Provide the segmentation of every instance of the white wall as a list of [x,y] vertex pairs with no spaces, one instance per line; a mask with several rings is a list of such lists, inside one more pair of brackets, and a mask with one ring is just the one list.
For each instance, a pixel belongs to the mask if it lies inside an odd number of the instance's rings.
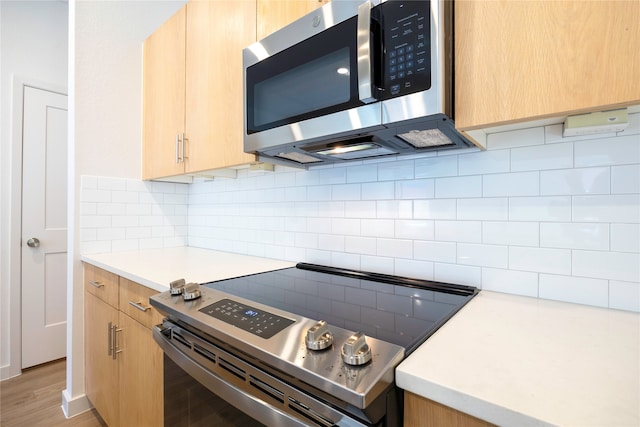
[[68,415],[74,415],[87,407],[84,395],[83,338],[83,291],[79,221],[81,176],[98,174],[105,177],[141,178],[142,82],[142,41],[186,2],[184,1],[70,1],[70,63],[74,64],[70,74],[73,83],[70,92],[70,114],[73,118],[69,130],[71,149],[70,165],[71,171],[69,194],[70,235],[69,255],[68,314],[67,387],[63,394],[63,408]]
[[50,89],[67,92],[67,58],[68,8],[66,3],[49,1],[0,1],[0,38],[1,66],[0,81],[1,103],[0,200],[0,379],[20,374],[21,363],[19,350],[20,344],[20,182],[21,142],[15,134],[21,130],[13,128],[16,118],[21,118],[21,109],[14,110],[13,80],[25,82]]

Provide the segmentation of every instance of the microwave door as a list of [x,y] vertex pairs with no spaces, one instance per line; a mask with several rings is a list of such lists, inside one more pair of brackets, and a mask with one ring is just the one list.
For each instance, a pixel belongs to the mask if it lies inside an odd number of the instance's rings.
[[[330,138],[337,138],[344,134],[356,132],[365,132],[381,128],[382,114],[381,106],[370,96],[363,98],[360,93],[363,79],[371,80],[370,71],[361,77],[359,58],[361,51],[358,36],[359,19],[357,2],[332,2],[322,7],[320,16],[338,17],[347,3],[353,10],[348,11],[349,17],[316,33],[300,42],[291,44],[291,40],[295,40],[296,25],[288,26],[257,44],[264,48],[263,58],[247,66],[247,62],[252,60],[251,47],[245,50],[245,151],[261,151],[267,147],[272,147],[277,140],[279,144],[289,144],[301,141],[307,142]],[[289,47],[276,47],[274,41],[289,39]],[[312,20],[303,20],[296,24],[301,25]],[[286,37],[286,31],[292,31],[291,37]],[[338,8],[334,13],[332,7]],[[266,50],[271,48],[275,53]]]

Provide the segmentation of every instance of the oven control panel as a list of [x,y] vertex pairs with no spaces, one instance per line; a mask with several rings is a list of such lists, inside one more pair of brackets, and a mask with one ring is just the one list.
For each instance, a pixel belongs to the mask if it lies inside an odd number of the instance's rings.
[[251,333],[257,336],[267,339],[294,323],[294,321],[238,302],[230,299],[223,299],[198,310],[201,312]]

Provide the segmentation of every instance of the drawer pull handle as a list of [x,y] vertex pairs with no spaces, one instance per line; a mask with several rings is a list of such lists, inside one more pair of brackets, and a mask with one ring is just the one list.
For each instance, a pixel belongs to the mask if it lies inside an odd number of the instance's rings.
[[89,284],[96,288],[99,288],[104,287],[104,283],[103,285],[101,282],[93,280],[89,280],[88,283]]
[[151,308],[152,307],[145,307],[141,305],[143,303],[139,302],[129,301],[129,304],[134,307],[143,312],[145,312]]

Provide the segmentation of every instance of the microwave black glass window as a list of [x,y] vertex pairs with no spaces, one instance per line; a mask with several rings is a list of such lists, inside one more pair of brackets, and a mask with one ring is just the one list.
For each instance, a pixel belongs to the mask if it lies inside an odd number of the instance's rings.
[[352,108],[361,105],[357,91],[356,18],[354,17],[332,27],[331,31],[325,31],[274,55],[248,68],[246,72],[247,94],[247,130],[249,134],[301,121],[310,118]]

